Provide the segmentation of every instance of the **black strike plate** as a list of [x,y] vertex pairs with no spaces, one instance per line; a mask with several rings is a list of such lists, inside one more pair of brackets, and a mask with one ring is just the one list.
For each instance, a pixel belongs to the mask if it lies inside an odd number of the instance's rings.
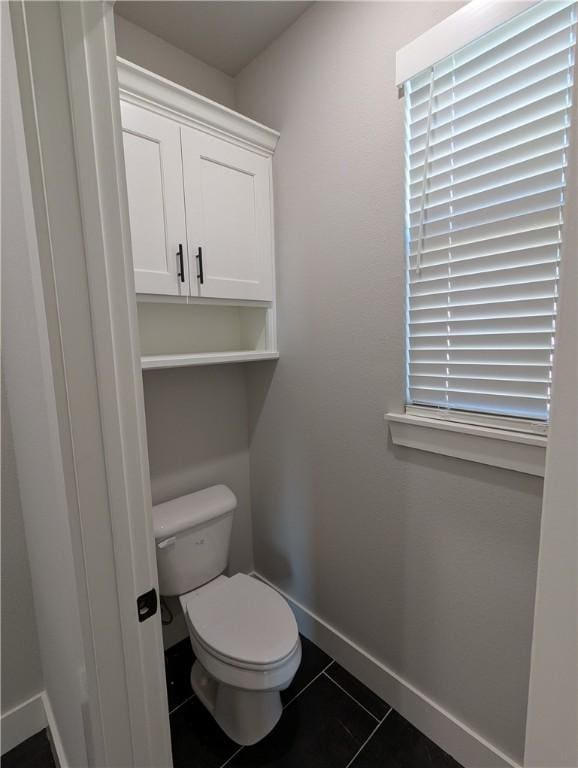
[[137,609],[139,622],[142,622],[156,614],[158,605],[158,602],[156,590],[154,588],[149,591],[140,595],[137,599]]

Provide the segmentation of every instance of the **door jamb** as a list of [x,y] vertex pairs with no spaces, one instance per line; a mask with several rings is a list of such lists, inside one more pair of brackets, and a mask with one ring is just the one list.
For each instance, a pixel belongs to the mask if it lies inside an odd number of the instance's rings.
[[[71,505],[70,513],[80,535],[72,541],[80,591],[86,602],[80,613],[87,667],[87,715],[94,744],[93,758],[101,765],[172,766],[160,617],[138,622],[136,596],[158,586],[155,557],[142,378],[138,349],[136,306],[128,224],[128,208],[121,136],[112,2],[97,2],[15,3],[12,8],[15,53],[19,77],[25,135],[45,301],[53,321],[52,353],[60,401],[61,433],[70,450],[67,454]],[[56,134],[72,159],[72,167],[58,169],[50,158]],[[58,106],[49,99],[53,91],[60,99]],[[33,43],[44,34],[42,46]],[[39,29],[48,17],[52,24]],[[42,70],[47,60],[51,71]]]
[[578,276],[578,84],[575,78],[573,89],[572,136],[567,171],[566,213],[564,222],[557,341],[554,359],[551,415],[547,450],[539,548],[525,743],[524,766],[567,768],[578,765],[578,486],[576,474],[578,462],[578,406],[576,396],[578,389],[578,304],[576,296]]

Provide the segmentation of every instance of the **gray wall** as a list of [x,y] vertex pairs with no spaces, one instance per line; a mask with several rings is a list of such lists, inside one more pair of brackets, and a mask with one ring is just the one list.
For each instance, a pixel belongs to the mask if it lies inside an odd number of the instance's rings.
[[282,132],[274,160],[276,207],[280,361],[277,366],[247,367],[250,401],[251,479],[256,569],[496,745],[520,759],[523,747],[542,484],[538,478],[408,449],[394,449],[384,427],[383,413],[403,408],[403,107],[393,82],[395,50],[456,9],[452,3],[403,3],[370,3],[317,3],[237,77],[237,103],[240,111]]
[[40,691],[43,686],[42,673],[35,618],[27,547],[25,537],[11,426],[6,400],[5,386],[2,381],[1,417],[2,426],[1,529],[1,596],[2,610],[1,633],[1,709],[3,713]]
[[[415,451],[393,448],[381,418],[385,411],[402,409],[403,303],[403,108],[392,82],[395,50],[457,8],[455,3],[406,4],[402,15],[396,3],[323,3],[315,5],[235,80],[240,111],[283,132],[275,158],[280,363],[245,367],[249,382],[249,428],[255,557],[258,570],[502,749],[522,757],[542,482],[534,478]],[[154,502],[218,482],[228,482],[241,499],[235,526],[232,569],[251,569],[249,478],[244,378],[241,367],[221,367],[145,373],[145,395]],[[122,19],[116,19],[119,54],[231,107],[235,102],[231,79]],[[178,621],[165,636],[169,643],[185,632]]]
[[231,108],[235,108],[235,86],[233,78],[208,65],[115,13],[115,33],[118,55],[183,86]]
[[[236,365],[213,366],[152,371],[144,373],[144,390],[153,504],[220,483],[228,484],[238,498],[238,508],[235,514],[229,567],[232,572],[253,570],[252,550],[246,391],[243,367]],[[165,647],[187,635],[177,601],[172,599],[169,604],[175,615],[175,624],[164,627]]]

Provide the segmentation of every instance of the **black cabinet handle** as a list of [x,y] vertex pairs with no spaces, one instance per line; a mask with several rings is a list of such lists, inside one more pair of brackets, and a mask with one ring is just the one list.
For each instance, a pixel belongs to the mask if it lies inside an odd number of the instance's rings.
[[202,261],[202,247],[199,247],[196,256],[197,261],[198,265],[198,270],[197,277],[202,285],[204,282],[203,259]]
[[183,254],[183,245],[179,243],[179,246],[177,254],[179,258],[179,264],[180,270],[176,275],[180,278],[180,282],[185,283],[184,263]]

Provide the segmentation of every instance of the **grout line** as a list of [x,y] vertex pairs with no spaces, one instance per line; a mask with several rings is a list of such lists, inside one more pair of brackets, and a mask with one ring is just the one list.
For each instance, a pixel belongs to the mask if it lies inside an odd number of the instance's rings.
[[193,699],[196,695],[194,693],[174,707],[172,710],[169,710],[169,716],[179,709],[182,706]]
[[325,674],[326,677],[339,688],[350,698],[361,708],[375,720],[379,723],[380,722],[379,718],[363,705],[348,691],[345,688],[332,678],[330,674],[326,673]]
[[351,759],[345,768],[350,768],[356,759],[367,745],[372,738],[392,711],[392,706],[390,708],[383,718],[378,722],[368,737],[363,743],[358,750]]
[[283,709],[287,708],[294,700],[298,697],[309,687],[320,677],[324,674],[329,667],[333,664],[334,660],[332,659],[312,680],[297,693],[285,704],[284,703]]
[[219,767],[221,768],[225,768],[244,748],[245,747],[241,746]]

